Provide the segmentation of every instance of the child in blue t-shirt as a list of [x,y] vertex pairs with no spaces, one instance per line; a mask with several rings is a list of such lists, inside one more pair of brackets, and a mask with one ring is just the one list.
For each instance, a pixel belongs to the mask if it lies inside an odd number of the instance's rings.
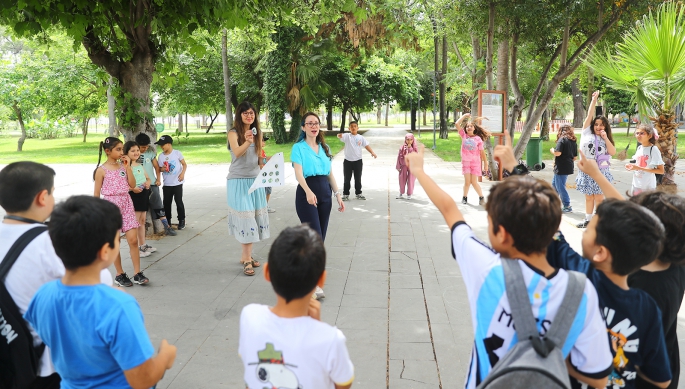
[[[665,233],[663,225],[653,212],[632,202],[617,200],[623,197],[603,175],[594,161],[586,159],[581,153],[580,169],[597,182],[605,195],[610,198],[599,205],[596,215],[591,219],[583,236],[583,256],[575,252],[559,232],[547,250],[547,259],[552,266],[583,272],[595,286],[599,299],[599,305],[604,317],[613,356],[613,367],[609,377],[608,387],[621,388],[635,388],[638,375],[644,380],[659,387],[667,387],[672,379],[662,326],[661,313],[655,301],[645,292],[628,286],[628,276],[656,259],[661,251]],[[581,383],[572,379],[572,387],[581,389]]]
[[165,371],[173,366],[177,348],[162,340],[158,355],[154,356],[154,350],[146,331],[140,307],[133,297],[121,291],[100,283],[100,271],[111,266],[119,252],[119,237],[122,221],[120,211],[113,203],[89,196],[74,196],[54,209],[48,229],[55,251],[65,265],[66,272],[63,278],[43,285],[35,295],[24,316],[49,348],[53,363],[62,380],[62,387],[75,388],[84,387],[129,388],[152,387],[161,379]]

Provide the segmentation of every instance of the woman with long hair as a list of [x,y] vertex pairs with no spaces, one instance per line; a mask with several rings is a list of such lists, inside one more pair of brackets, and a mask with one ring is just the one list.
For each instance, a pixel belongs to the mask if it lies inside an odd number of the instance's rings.
[[[610,159],[616,152],[615,144],[612,137],[611,128],[607,118],[601,115],[594,117],[595,106],[600,92],[595,90],[588,108],[588,113],[585,121],[583,127],[580,144],[580,151],[584,154],[587,159],[595,160],[604,176],[611,182],[613,182],[613,176],[610,171]],[[586,213],[584,221],[577,225],[578,228],[586,228],[595,210],[604,199],[604,195],[598,184],[588,175],[580,171],[576,178],[576,186],[578,190],[585,195],[585,211]]]
[[252,249],[253,243],[269,238],[270,234],[265,188],[259,188],[248,194],[249,189],[259,174],[262,164],[261,154],[262,150],[261,140],[262,136],[257,113],[255,107],[246,101],[237,106],[233,127],[227,133],[228,148],[231,155],[231,162],[227,179],[228,224],[229,234],[234,236],[242,245],[242,253],[240,261],[245,275],[252,276],[256,273],[253,269],[262,265],[252,258]]
[[[302,119],[302,131],[297,141],[292,148],[291,157],[298,185],[296,192],[296,211],[301,223],[308,223],[310,227],[318,232],[325,241],[329,219],[332,207],[332,192],[338,204],[338,210],[344,213],[345,207],[334,176],[331,169],[331,156],[329,147],[326,143],[320,127],[320,119],[314,112],[306,112]],[[322,289],[318,287],[313,297],[319,299],[325,296]]]

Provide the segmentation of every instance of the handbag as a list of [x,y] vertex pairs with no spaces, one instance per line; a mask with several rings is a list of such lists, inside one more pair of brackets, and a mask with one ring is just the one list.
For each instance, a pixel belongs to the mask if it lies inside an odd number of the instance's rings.
[[594,143],[595,145],[596,161],[600,169],[606,169],[610,167],[611,163],[610,164],[611,156],[607,154],[599,154],[598,148],[598,144],[597,135],[595,135],[595,141]]

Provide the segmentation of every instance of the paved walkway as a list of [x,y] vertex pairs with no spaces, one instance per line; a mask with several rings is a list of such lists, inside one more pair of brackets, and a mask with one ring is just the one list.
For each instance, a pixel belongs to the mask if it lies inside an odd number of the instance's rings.
[[[355,388],[461,388],[467,370],[472,340],[471,316],[460,272],[451,255],[449,229],[418,183],[414,200],[396,200],[398,181],[394,165],[405,131],[379,128],[364,133],[379,156],[375,161],[365,152],[364,159],[363,191],[368,200],[348,202],[345,214],[333,211],[326,242],[328,279],[325,287],[326,297],[322,304],[322,320],[339,327],[346,335],[348,348],[356,370]],[[125,289],[137,298],[144,312],[147,328],[154,344],[165,338],[178,347],[176,363],[157,388],[243,388],[243,369],[237,350],[240,311],[248,303],[274,304],[275,299],[271,286],[263,279],[260,267],[255,277],[244,277],[239,261],[240,244],[227,233],[226,218],[225,181],[228,165],[195,165],[189,161],[185,198],[188,227],[177,236],[150,242],[159,252],[141,260],[150,284]],[[294,208],[296,182],[288,165],[286,186],[274,188],[270,205],[278,211],[270,215],[273,238],[254,245],[255,258],[266,261],[271,242],[284,227],[300,223]],[[57,171],[56,196],[61,200],[73,194],[92,194],[91,165],[54,165]],[[460,164],[444,162],[429,152],[426,156],[426,171],[458,201],[463,183]],[[565,216],[561,228],[573,246],[579,249],[582,231],[573,226],[583,218],[583,196],[570,189],[575,213]],[[486,214],[472,190],[469,206],[461,207],[468,222],[482,239],[487,240]],[[622,192],[630,186],[630,177],[615,164],[617,185]],[[333,167],[342,189],[342,154],[333,160]],[[551,180],[550,168],[533,174]],[[130,260],[124,258],[124,268],[131,274]],[[429,134],[423,132],[423,140],[430,145]],[[490,185],[486,181],[482,186],[486,192]]]

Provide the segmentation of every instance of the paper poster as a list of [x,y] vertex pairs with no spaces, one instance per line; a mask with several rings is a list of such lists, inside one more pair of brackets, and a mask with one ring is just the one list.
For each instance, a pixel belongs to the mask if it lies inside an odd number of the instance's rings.
[[481,108],[480,115],[484,120],[479,124],[490,132],[490,133],[497,134],[503,133],[504,127],[503,119],[504,111],[503,95],[498,93],[487,93],[483,92],[481,96]]
[[258,188],[265,187],[283,186],[285,177],[284,158],[282,151],[272,156],[268,162],[263,167],[248,192],[248,195]]

